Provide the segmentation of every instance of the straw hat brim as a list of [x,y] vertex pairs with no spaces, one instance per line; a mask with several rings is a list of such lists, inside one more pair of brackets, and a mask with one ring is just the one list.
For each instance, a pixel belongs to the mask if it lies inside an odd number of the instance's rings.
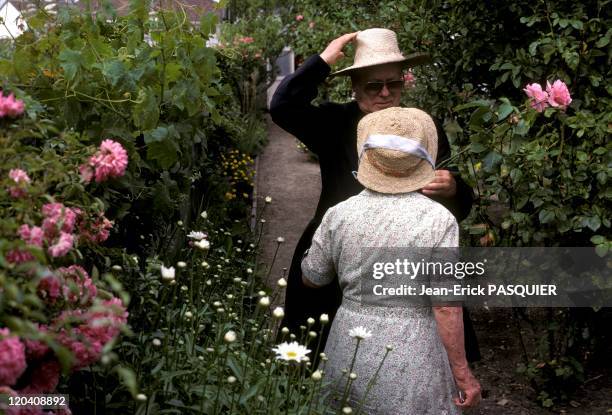
[[358,168],[357,179],[364,187],[378,192],[391,194],[412,192],[421,189],[434,180],[435,176],[434,170],[428,162],[423,160],[416,165],[414,172],[410,174],[409,179],[387,175],[368,162],[365,154]]
[[427,53],[415,53],[400,59],[390,59],[388,58],[378,62],[359,65],[353,65],[344,69],[335,72],[330,75],[330,77],[341,76],[347,76],[356,70],[366,68],[392,63],[402,63],[402,66],[407,67],[412,67],[425,64],[431,62],[431,56]]

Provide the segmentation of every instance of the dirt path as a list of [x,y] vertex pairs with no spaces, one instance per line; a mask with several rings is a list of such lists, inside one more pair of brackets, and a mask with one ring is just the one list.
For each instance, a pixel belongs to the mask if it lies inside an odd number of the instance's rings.
[[[285,242],[281,244],[268,280],[268,286],[274,287],[278,278],[282,276],[284,268],[289,268],[294,249],[302,232],[314,214],[320,191],[320,170],[317,162],[310,159],[308,155],[297,148],[297,140],[268,119],[269,143],[260,156],[257,177],[257,197],[258,215],[263,211],[264,222],[261,240],[262,251],[258,259],[259,269],[267,269],[278,245],[276,241],[278,237],[283,237]],[[272,204],[265,204],[265,196],[271,196]],[[257,230],[261,229],[262,223],[257,223]],[[282,303],[284,299],[277,298],[276,302]]]

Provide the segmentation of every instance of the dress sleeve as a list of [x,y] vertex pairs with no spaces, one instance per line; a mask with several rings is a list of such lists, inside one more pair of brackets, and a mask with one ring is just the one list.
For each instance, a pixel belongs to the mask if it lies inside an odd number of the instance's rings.
[[334,280],[336,273],[332,250],[332,230],[330,225],[331,221],[332,209],[329,209],[323,218],[312,239],[312,243],[309,249],[305,253],[301,265],[302,272],[304,276],[315,285],[322,286],[329,284]]
[[[453,175],[456,182],[456,193],[453,198],[432,197],[432,199],[444,205],[455,217],[457,221],[461,221],[467,217],[470,213],[473,201],[473,192],[471,187],[461,178],[457,169],[448,168]],[[450,159],[451,155],[450,145],[441,122],[437,118],[433,118],[438,134],[438,151],[435,164],[439,164]]]
[[282,128],[296,137],[315,153],[319,155],[322,128],[331,125],[329,121],[333,118],[333,104],[317,106],[312,104],[318,93],[318,87],[330,73],[331,67],[318,55],[314,55],[308,59],[292,74],[285,77],[278,87],[272,99],[270,106],[270,113],[273,121]]

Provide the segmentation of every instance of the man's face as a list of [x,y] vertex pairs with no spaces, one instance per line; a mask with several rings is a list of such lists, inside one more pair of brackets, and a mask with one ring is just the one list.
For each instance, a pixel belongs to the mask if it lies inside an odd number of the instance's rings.
[[361,69],[351,77],[356,100],[362,112],[369,113],[392,107],[399,106],[404,83],[403,78],[401,65],[396,63],[391,63],[368,68]]

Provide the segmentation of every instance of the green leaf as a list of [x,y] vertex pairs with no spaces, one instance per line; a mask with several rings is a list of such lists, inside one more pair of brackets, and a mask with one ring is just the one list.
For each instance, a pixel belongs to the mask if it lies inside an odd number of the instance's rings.
[[484,107],[482,106],[489,107],[490,103],[490,101],[488,100],[476,100],[465,104],[458,105],[453,109],[458,112],[465,109],[476,107]]
[[152,142],[147,145],[147,157],[148,159],[157,161],[162,169],[169,169],[178,159],[178,146],[174,141],[166,139],[162,141]]
[[151,131],[145,131],[143,134],[145,143],[147,144],[158,141],[162,141],[166,139],[175,140],[180,139],[180,135],[176,129],[175,125],[171,124],[167,126],[161,126]]
[[476,153],[480,153],[489,149],[481,143],[477,142],[473,142],[470,144],[470,148],[471,152]]
[[200,31],[205,35],[213,33],[215,29],[218,19],[216,14],[208,12],[202,15],[200,22]]
[[553,211],[542,209],[539,214],[539,219],[540,223],[545,224],[550,222],[554,220],[555,216]]
[[138,101],[143,101],[134,105],[132,109],[132,115],[134,124],[142,130],[146,130],[155,128],[159,119],[159,109],[157,99],[153,90],[151,87],[147,87],[140,90],[138,96]]
[[604,243],[606,240],[606,238],[601,235],[595,235],[589,239],[594,244],[596,245]]
[[105,61],[103,67],[102,72],[105,77],[109,78],[113,87],[115,87],[118,83],[121,78],[126,75],[126,68],[124,63],[118,60],[114,60],[110,61]]
[[596,254],[600,257],[604,257],[607,255],[609,248],[607,245],[603,244],[604,245],[599,245],[595,247]]
[[68,81],[72,81],[75,77],[77,72],[83,63],[82,54],[78,51],[73,50],[66,48],[60,52],[59,56],[60,64],[64,71],[64,75]]
[[483,168],[487,171],[491,171],[497,165],[501,162],[503,158],[499,153],[495,151],[492,151],[487,154],[483,160]]
[[183,66],[178,63],[174,62],[169,62],[165,67],[165,72],[166,82],[168,83],[175,82],[182,77],[182,73],[181,71],[183,67]]
[[586,224],[591,230],[596,231],[600,228],[601,224],[601,221],[599,217],[597,216],[592,216],[586,220]]
[[138,386],[135,373],[129,368],[122,366],[118,366],[116,369],[119,376],[123,383],[127,388],[134,398],[138,393]]
[[514,108],[513,106],[507,103],[503,103],[505,104],[500,105],[498,109],[498,121],[502,121],[512,113]]

